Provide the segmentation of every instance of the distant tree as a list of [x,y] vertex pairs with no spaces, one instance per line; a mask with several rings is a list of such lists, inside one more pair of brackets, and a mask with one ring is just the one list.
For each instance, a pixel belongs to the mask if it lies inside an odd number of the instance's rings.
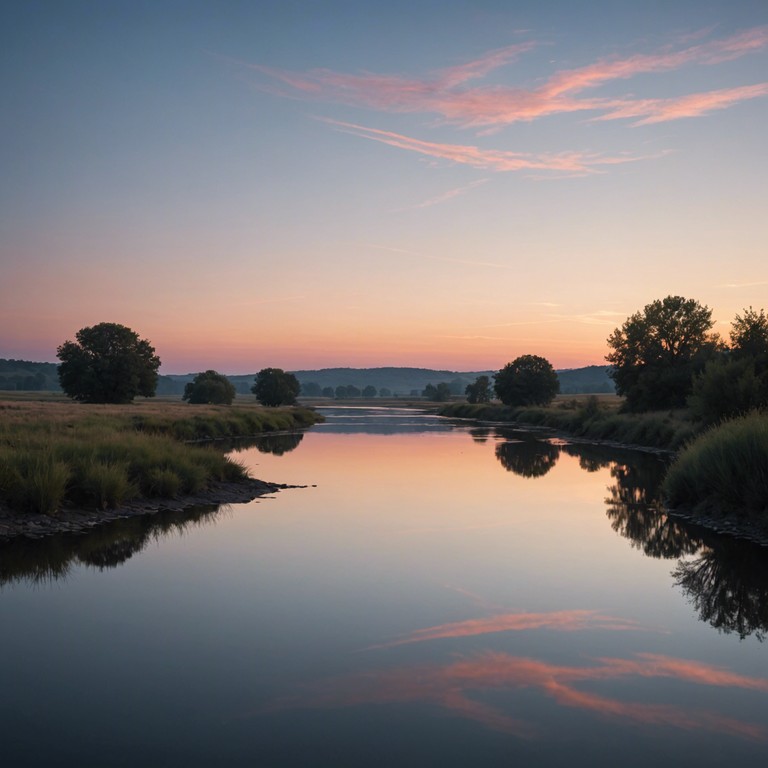
[[469,403],[473,404],[490,402],[491,396],[491,391],[490,380],[488,376],[483,375],[476,378],[475,382],[467,385],[465,389],[466,396]]
[[450,385],[444,381],[436,385],[428,384],[422,392],[422,397],[435,402],[445,402],[450,400],[451,394]]
[[361,390],[354,385],[351,384],[346,386],[346,398],[357,398],[361,397]]
[[322,388],[318,383],[314,382],[306,382],[301,384],[301,388],[300,395],[308,397],[316,397],[321,396],[322,392]]
[[337,385],[334,391],[335,399],[345,399],[348,397],[347,392],[347,387],[344,385]]
[[231,404],[236,395],[236,391],[234,386],[227,377],[211,369],[196,375],[192,382],[186,383],[182,399],[193,404]]
[[392,396],[392,393],[390,389],[386,387],[382,387],[379,391],[379,397],[384,398],[388,398]]
[[376,387],[371,385],[368,385],[363,388],[362,393],[363,398],[375,398],[378,393]]
[[160,361],[149,341],[141,339],[134,331],[122,325],[113,323],[103,323],[81,329],[76,334],[76,341],[65,341],[57,350],[57,356],[61,362],[57,371],[62,389],[69,397],[82,402],[93,403],[129,403],[137,396],[151,397],[155,395]]
[[465,393],[465,380],[460,378],[456,377],[449,382],[449,389],[451,395],[460,396]]
[[322,390],[322,396],[325,397],[332,398],[335,396],[335,392],[333,388],[329,386],[328,387],[324,387]]
[[494,375],[496,396],[506,405],[513,406],[536,405],[545,405],[551,402],[559,391],[559,383],[557,375],[549,361],[542,357],[534,355],[523,355],[508,364]]
[[719,338],[710,334],[713,323],[710,309],[694,300],[676,296],[669,296],[662,300],[656,300],[628,318],[621,328],[616,328],[607,341],[611,350],[605,359],[613,366],[609,374],[615,383],[617,392],[626,397],[627,409],[636,411],[683,406],[691,390],[693,377],[716,352],[720,345]]
[[294,405],[300,390],[299,380],[292,374],[277,368],[264,368],[257,375],[252,390],[259,402],[266,406]]

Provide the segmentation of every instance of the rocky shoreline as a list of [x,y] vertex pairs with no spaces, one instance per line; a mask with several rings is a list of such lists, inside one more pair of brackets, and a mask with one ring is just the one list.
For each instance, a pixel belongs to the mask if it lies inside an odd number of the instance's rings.
[[216,482],[200,493],[184,495],[169,499],[137,499],[113,509],[96,510],[64,508],[54,515],[32,514],[22,514],[0,506],[0,541],[7,541],[17,538],[38,539],[48,536],[69,533],[83,534],[100,525],[121,519],[154,514],[164,510],[181,510],[203,505],[222,505],[248,502],[260,497],[286,488],[305,487],[265,482],[257,479],[250,479],[243,482]]

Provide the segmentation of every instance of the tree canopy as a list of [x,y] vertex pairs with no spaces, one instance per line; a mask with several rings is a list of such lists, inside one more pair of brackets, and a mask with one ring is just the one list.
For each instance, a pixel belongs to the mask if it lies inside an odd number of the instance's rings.
[[140,339],[137,333],[123,325],[112,323],[101,323],[94,326],[81,329],[76,334],[76,341],[65,341],[57,350],[57,356],[61,362],[58,369],[59,381],[64,392],[73,399],[89,403],[129,403],[137,396],[152,397],[156,390],[160,361],[149,341]]
[[559,391],[559,382],[555,370],[547,359],[536,355],[522,355],[511,362],[494,375],[496,396],[507,406],[545,405],[551,402]]
[[612,366],[610,374],[616,385],[617,393],[626,397],[627,406],[630,410],[641,411],[650,409],[683,406],[691,390],[693,376],[715,353],[719,344],[718,338],[710,334],[713,323],[710,309],[696,301],[679,296],[669,296],[662,300],[656,300],[629,317],[620,328],[615,329],[607,341],[611,351],[605,357]]
[[213,370],[207,370],[196,375],[192,382],[186,383],[182,399],[193,404],[231,404],[236,394],[235,388],[227,377]]
[[258,372],[252,390],[259,402],[266,406],[293,405],[301,389],[298,379],[292,374],[277,368],[265,368]]

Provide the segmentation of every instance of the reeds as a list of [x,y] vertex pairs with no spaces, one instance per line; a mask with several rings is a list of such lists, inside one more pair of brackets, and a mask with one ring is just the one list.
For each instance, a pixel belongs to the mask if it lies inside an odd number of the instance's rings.
[[679,455],[664,480],[664,491],[670,505],[692,508],[702,511],[734,514],[738,516],[757,516],[768,522],[768,414],[755,412],[710,428],[687,446]]

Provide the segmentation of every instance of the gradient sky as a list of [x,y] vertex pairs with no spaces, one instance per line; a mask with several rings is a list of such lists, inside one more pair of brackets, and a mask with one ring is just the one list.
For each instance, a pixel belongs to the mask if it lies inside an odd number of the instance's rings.
[[56,347],[82,327],[105,321],[126,324],[154,344],[167,374],[214,368],[229,373],[250,373],[268,365],[286,368],[401,365],[467,370],[497,369],[522,353],[543,354],[558,368],[603,363],[608,333],[646,303],[675,293],[707,303],[722,334],[745,306],[768,307],[768,141],[768,1],[452,2],[272,2],[15,1],[0,7],[0,267],[0,357],[55,361]]

